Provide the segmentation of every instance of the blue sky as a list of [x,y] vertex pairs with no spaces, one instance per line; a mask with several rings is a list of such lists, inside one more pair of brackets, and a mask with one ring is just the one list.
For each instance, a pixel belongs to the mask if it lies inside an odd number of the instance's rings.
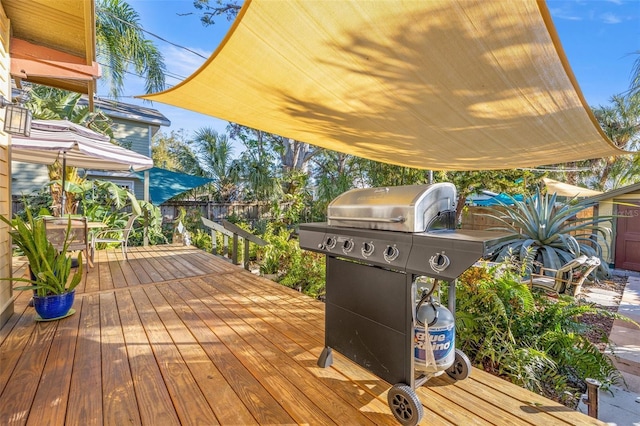
[[[640,52],[640,0],[547,0],[547,4],[570,64],[587,101],[591,106],[606,105],[612,95],[627,91],[634,60],[639,57],[635,52]],[[200,12],[194,8],[192,0],[128,0],[129,4],[137,11],[144,29],[173,43],[188,48],[207,58],[215,50],[226,34],[231,24],[220,17],[213,26],[203,27],[199,20]],[[163,128],[163,132],[183,130],[189,134],[203,127],[211,127],[224,133],[227,122],[159,103],[149,105],[161,111],[172,123],[171,128]],[[206,60],[199,56],[160,40],[148,34],[148,38],[152,39],[163,53],[168,73],[185,79]],[[122,101],[142,105],[142,101],[130,97],[143,93],[143,86],[140,80],[129,76]],[[169,76],[166,81],[170,85],[176,85],[180,80]],[[105,96],[108,92],[105,87],[99,86],[98,95]]]

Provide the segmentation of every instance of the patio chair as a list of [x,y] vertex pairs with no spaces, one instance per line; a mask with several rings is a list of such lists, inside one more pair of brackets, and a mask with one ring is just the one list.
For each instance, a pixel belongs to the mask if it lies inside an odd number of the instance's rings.
[[531,274],[530,279],[530,286],[533,288],[539,288],[548,291],[554,292],[558,294],[563,293],[570,286],[577,288],[581,287],[582,283],[586,277],[586,275],[578,273],[585,263],[589,260],[587,256],[583,255],[568,262],[558,269],[541,267],[538,274]]
[[73,218],[57,217],[45,217],[44,221],[47,237],[56,249],[60,251],[63,250],[65,238],[69,224],[70,226],[68,241],[67,252],[83,252],[86,262],[87,267],[92,267],[93,263],[89,256],[89,242],[87,221],[86,217]]
[[597,256],[593,256],[588,258],[581,269],[574,275],[573,288],[572,290],[573,296],[578,296],[581,292],[582,286],[585,281],[593,271],[599,267],[601,262]]
[[129,218],[124,228],[123,229],[115,228],[107,228],[99,230],[93,234],[91,245],[91,259],[93,263],[94,253],[96,249],[96,244],[104,243],[107,244],[120,244],[124,259],[128,260],[127,250],[128,248],[128,239],[133,227],[134,222],[138,217],[138,215],[132,214]]

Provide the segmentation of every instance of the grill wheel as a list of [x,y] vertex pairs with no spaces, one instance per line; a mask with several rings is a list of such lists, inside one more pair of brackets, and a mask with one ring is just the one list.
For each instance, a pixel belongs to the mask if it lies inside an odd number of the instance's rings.
[[423,408],[414,390],[409,386],[403,383],[400,383],[393,386],[388,392],[388,404],[394,416],[402,425],[409,426],[414,426],[419,423],[423,416]]

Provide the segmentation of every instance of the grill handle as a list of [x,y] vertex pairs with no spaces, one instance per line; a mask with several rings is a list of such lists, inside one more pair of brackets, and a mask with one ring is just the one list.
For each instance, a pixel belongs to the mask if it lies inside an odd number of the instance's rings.
[[349,217],[333,216],[329,216],[328,219],[333,220],[359,221],[366,222],[390,223],[403,223],[406,221],[406,217],[400,216],[393,218],[387,218],[365,217]]

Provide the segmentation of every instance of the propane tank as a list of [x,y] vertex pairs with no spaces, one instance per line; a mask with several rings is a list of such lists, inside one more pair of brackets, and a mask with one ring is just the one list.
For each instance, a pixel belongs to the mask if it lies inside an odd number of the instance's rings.
[[[415,348],[414,350],[415,368],[432,372],[435,371],[441,372],[452,366],[455,360],[455,327],[454,316],[449,310],[432,299],[430,293],[424,294],[416,306],[416,325],[414,334]],[[435,369],[431,366],[427,366],[427,359],[431,359],[426,350],[429,342],[433,351],[433,358],[435,362]],[[424,323],[427,325],[428,333],[425,333]]]

